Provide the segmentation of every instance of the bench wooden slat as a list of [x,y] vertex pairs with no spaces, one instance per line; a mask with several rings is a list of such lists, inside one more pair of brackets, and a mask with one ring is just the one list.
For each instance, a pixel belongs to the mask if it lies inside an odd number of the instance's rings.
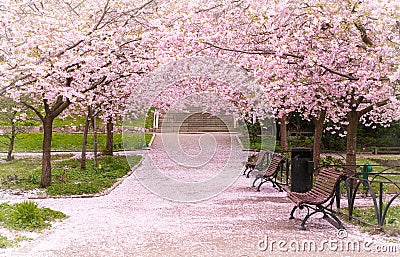
[[329,191],[322,190],[318,188],[314,188],[314,190],[309,192],[311,193],[310,194],[316,195],[317,196],[321,196],[321,195],[325,196],[329,196],[330,191],[329,193]]
[[280,164],[282,163],[283,159],[279,157],[274,157],[273,159],[266,170],[265,171],[263,176],[266,177],[272,176],[276,171],[279,167]]
[[[332,186],[328,185],[330,184],[326,184],[318,183],[320,184],[316,184],[315,183],[314,188],[319,190],[323,192],[328,192],[328,193],[332,190]],[[334,184],[335,181],[331,181],[330,185],[331,184]]]
[[[243,175],[247,175],[245,176],[249,177],[249,175],[256,167],[257,166],[261,164],[261,163],[264,159],[267,153],[268,152],[264,150],[260,150],[256,157],[256,160],[251,162],[244,162],[245,168]],[[247,170],[249,172],[246,174]]]
[[339,227],[343,227],[340,221],[332,212],[328,212],[324,206],[323,208],[323,204],[330,200],[334,196],[337,187],[341,180],[346,177],[346,174],[335,171],[325,168],[323,168],[319,173],[317,177],[314,185],[312,189],[305,193],[289,192],[288,196],[295,204],[290,216],[291,219],[294,218],[293,215],[296,208],[301,208],[305,207],[310,208],[314,210],[314,212],[310,214],[310,213],[305,217],[302,223],[302,229],[305,229],[305,223],[310,216],[318,212],[323,212],[325,216],[329,215],[333,218],[338,222]]
[[282,164],[286,161],[285,157],[282,156],[276,153],[274,153],[270,162],[267,168],[266,170],[265,168],[264,173],[263,173],[257,176],[253,182],[253,187],[254,187],[257,180],[261,179],[261,181],[257,188],[257,191],[260,191],[260,188],[263,183],[270,181],[273,185],[274,187],[278,187],[280,191],[283,191],[280,185],[273,180],[277,175],[280,169],[279,169]]

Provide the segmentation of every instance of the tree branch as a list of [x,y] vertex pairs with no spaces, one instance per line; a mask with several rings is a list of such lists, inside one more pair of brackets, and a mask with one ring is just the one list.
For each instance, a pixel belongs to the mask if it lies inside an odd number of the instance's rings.
[[108,76],[103,76],[100,81],[99,81],[95,83],[93,83],[93,85],[86,89],[81,91],[81,93],[86,93],[90,91],[95,89],[98,86],[106,81],[107,77]]
[[53,113],[55,111],[64,103],[63,98],[63,96],[59,95],[56,100],[56,101],[52,107],[51,108],[49,112],[49,113]]
[[[383,100],[375,104],[369,106],[363,109],[358,112],[359,113],[359,117],[362,117],[360,116],[364,115],[369,112],[372,111],[375,106],[380,107],[384,106],[388,104],[390,99],[388,99],[390,98]],[[400,93],[395,95],[396,98],[400,97]]]
[[[277,55],[277,51],[267,50],[252,50],[254,51],[248,50],[244,50],[234,49],[218,46],[209,42],[204,42],[204,44],[217,49],[230,52],[234,52],[238,53],[254,55]],[[358,81],[361,79],[360,78],[352,76],[351,74],[345,74],[332,69],[324,65],[316,63],[316,65],[326,70],[326,71],[344,78],[346,78],[352,81]],[[285,53],[281,56],[288,57],[292,57],[300,60],[304,60],[304,56],[294,54],[290,53]],[[368,80],[381,81],[388,81],[389,79],[385,77],[383,77],[378,79],[374,78],[368,78]],[[297,63],[291,62],[289,63],[291,64],[295,64]]]
[[96,31],[99,27],[101,23],[104,19],[106,14],[109,9],[109,0],[108,0],[105,5],[103,9],[103,12],[99,20],[94,27],[92,31]]
[[31,75],[32,74],[28,74],[26,75],[25,75],[15,78],[9,85],[5,86],[0,89],[0,95],[4,94],[7,90],[7,89],[12,88],[13,88],[18,81],[26,79],[30,77]]
[[274,51],[264,51],[260,50],[254,51],[240,50],[236,49],[232,49],[219,46],[213,44],[208,42],[205,42],[203,43],[214,48],[221,50],[232,52],[234,52],[246,54],[250,54],[267,55],[274,55],[277,53]]
[[31,110],[35,112],[35,114],[39,117],[42,122],[44,121],[44,117],[39,110],[26,102],[22,101],[24,102],[21,102],[24,106]]
[[362,40],[365,44],[369,46],[373,46],[374,45],[372,41],[368,36],[366,32],[366,30],[363,25],[355,23],[354,24],[359,31],[360,31]]
[[203,12],[207,12],[220,7],[222,6],[222,4],[218,4],[218,5],[213,6],[209,8],[203,9],[199,9],[199,10],[195,12],[197,14]]
[[[87,33],[87,36],[91,35],[93,32],[97,30],[101,23],[103,21],[108,10],[109,0],[106,3],[105,8],[104,6],[102,15],[99,20],[91,31]],[[78,41],[77,42],[61,51],[57,54],[56,53],[56,57],[60,57],[62,55],[66,52],[76,47],[86,40],[82,39]]]
[[53,111],[51,115],[52,118],[55,118],[71,104],[70,100],[67,98],[65,102],[64,100],[62,104],[58,106],[58,108]]
[[352,81],[357,81],[360,79],[358,78],[357,78],[349,74],[340,73],[340,72],[334,70],[327,67],[323,65],[317,65],[320,67],[331,73],[348,79]]

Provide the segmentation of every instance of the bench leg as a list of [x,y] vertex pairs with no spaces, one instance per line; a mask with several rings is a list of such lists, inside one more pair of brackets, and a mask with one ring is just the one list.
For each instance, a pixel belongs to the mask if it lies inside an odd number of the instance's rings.
[[246,178],[249,178],[250,173],[254,170],[250,169],[246,175]]
[[255,187],[256,181],[260,179],[262,177],[256,177],[254,181],[253,182],[252,187]]
[[342,223],[336,215],[330,212],[325,212],[324,210],[324,218],[329,216],[335,220],[338,226],[338,229],[345,229]]
[[247,178],[249,178],[250,173],[255,170],[255,167],[250,166],[249,169],[249,170],[246,175]]
[[246,175],[246,172],[249,168],[250,167],[246,165],[246,166],[243,172],[243,175]]
[[294,206],[290,214],[289,220],[290,219],[294,219],[294,215],[295,211],[297,208],[302,209],[305,207],[307,208],[307,214],[305,218],[303,220],[301,226],[301,230],[306,230],[305,225],[305,224],[309,217],[318,212],[320,211],[317,210],[310,214],[308,206],[300,206],[300,207],[296,205],[297,206]]
[[260,188],[263,184],[267,182],[269,180],[265,180],[265,178],[261,177],[262,180],[260,184],[258,185],[257,190],[259,192],[260,192]]
[[301,230],[306,230],[305,225],[306,221],[313,215],[321,211],[319,210],[317,210],[311,213],[312,214],[307,214],[305,218],[303,220],[301,226]]
[[291,212],[290,215],[289,219],[294,219],[294,214],[295,210],[299,207],[297,205],[295,206],[294,207]]
[[[338,225],[338,229],[344,229],[344,227],[342,223],[337,217],[337,216],[330,212],[325,210],[323,207],[319,206],[315,207],[317,208],[315,209],[306,205],[305,206],[301,206],[299,207],[301,210],[301,207],[306,207],[308,210],[308,212],[306,216],[303,220],[301,226],[301,230],[306,230],[305,225],[308,219],[313,215],[319,212],[322,212],[324,216],[323,217],[323,218],[327,218],[328,216],[332,218],[336,221]],[[293,214],[297,206],[295,206],[292,211],[290,219],[293,217]],[[310,213],[309,210],[310,208],[314,210],[314,212]]]
[[281,186],[277,183],[275,182],[277,181],[273,181],[273,179],[268,180],[272,183],[274,188],[277,187],[279,190],[279,192],[283,192],[283,190]]
[[[261,185],[267,182],[271,182],[273,187],[276,188],[280,189],[279,190],[279,192],[283,192],[283,190],[281,186],[273,181],[273,180],[268,177],[259,177],[263,180],[262,181],[259,185],[257,189],[257,191],[260,191],[260,187],[263,186]],[[254,186],[254,183],[253,184]]]

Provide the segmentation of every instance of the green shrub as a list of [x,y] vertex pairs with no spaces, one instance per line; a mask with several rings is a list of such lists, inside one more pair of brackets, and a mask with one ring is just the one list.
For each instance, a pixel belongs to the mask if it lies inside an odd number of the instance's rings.
[[321,157],[320,160],[320,166],[325,166],[334,165],[341,166],[345,165],[345,159],[339,159],[331,156],[327,156],[325,157]]
[[38,208],[37,202],[29,201],[23,201],[25,202],[18,203],[11,205],[7,203],[2,203],[0,206],[0,224],[8,228],[19,230],[27,230],[31,231],[36,230],[40,230],[52,226],[48,221],[52,221],[65,218],[67,216],[61,212],[52,210],[48,208]]
[[39,228],[47,227],[49,224],[44,222],[44,219],[39,215],[39,211],[37,207],[37,204],[33,202],[24,202],[16,204],[15,205],[14,210],[12,213],[11,220],[12,224],[9,225],[11,225],[15,228],[24,229],[31,229],[36,227]]
[[9,240],[6,236],[0,235],[0,248],[6,248],[11,247],[15,245],[15,242],[13,240]]
[[312,148],[313,146],[313,137],[309,137],[302,136],[298,137],[292,137],[288,140],[290,149],[291,148],[298,147],[305,147]]
[[333,135],[331,133],[327,132],[326,131],[323,135],[322,140],[322,145],[324,150],[341,151],[345,151],[346,149],[346,138],[339,137],[337,134]]

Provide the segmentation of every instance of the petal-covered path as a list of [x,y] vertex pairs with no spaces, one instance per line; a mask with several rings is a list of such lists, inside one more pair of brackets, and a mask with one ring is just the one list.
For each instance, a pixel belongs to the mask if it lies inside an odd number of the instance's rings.
[[[324,240],[360,242],[372,239],[372,236],[362,233],[352,225],[346,224],[348,238],[338,240],[336,228],[318,216],[309,220],[306,231],[299,231],[301,219],[289,220],[289,214],[293,205],[286,196],[286,193],[279,193],[267,183],[259,193],[250,187],[251,180],[241,176],[228,189],[211,199],[193,203],[183,203],[164,199],[148,190],[132,175],[124,180],[116,189],[106,196],[94,198],[74,199],[50,199],[36,200],[40,205],[61,211],[70,216],[64,222],[56,224],[50,229],[34,240],[23,244],[20,248],[1,250],[0,254],[11,256],[156,256],[285,256],[311,255],[348,256],[359,255],[358,251],[347,251],[339,246],[331,248],[328,243],[323,244]],[[157,136],[152,148],[136,172],[148,171],[151,160],[164,160],[157,166],[165,171],[167,175],[183,181],[187,178],[193,182],[204,180],[216,175],[227,151],[221,150],[215,152],[215,156],[205,165],[198,165],[190,176],[190,168],[181,168],[178,164],[161,159],[168,155],[163,154],[161,138]],[[181,144],[193,151],[207,145],[199,143],[199,135],[180,135]],[[240,145],[227,134],[214,134],[215,148],[220,149],[218,144],[226,144],[225,148],[236,148]],[[305,242],[315,242],[319,250],[293,252],[289,246],[294,247],[297,241],[300,245]],[[284,240],[287,244],[279,249],[278,244],[272,241]],[[258,249],[266,246],[270,246],[265,252]],[[234,154],[242,155],[239,151],[232,150]],[[371,248],[380,242],[374,241]],[[196,155],[196,151],[188,154]],[[238,175],[238,170],[232,172]]]

